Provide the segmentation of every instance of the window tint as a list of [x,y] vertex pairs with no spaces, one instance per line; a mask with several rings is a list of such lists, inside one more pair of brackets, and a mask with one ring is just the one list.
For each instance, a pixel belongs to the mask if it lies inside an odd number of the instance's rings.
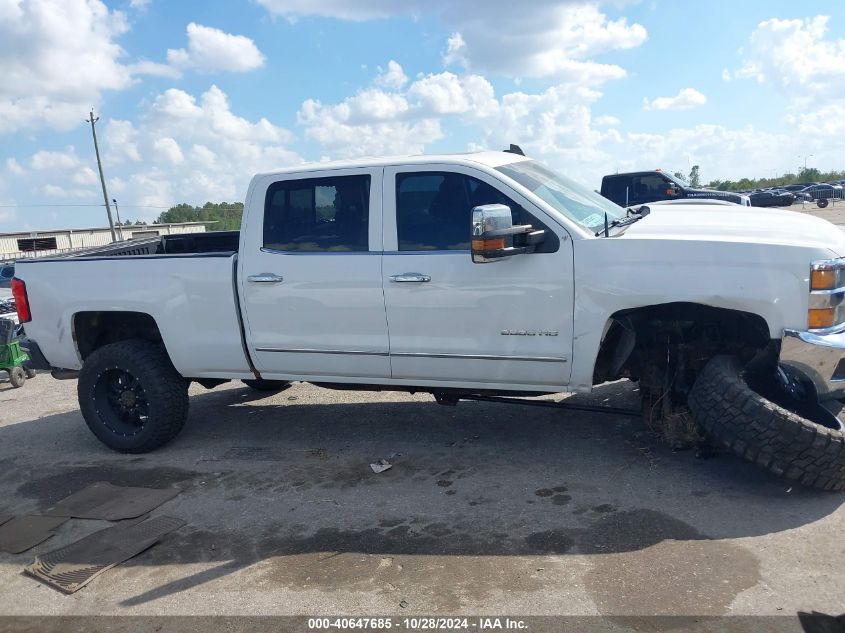
[[[514,224],[531,224],[536,228],[546,228],[519,205],[494,187],[475,178],[461,174],[446,172],[416,172],[397,175],[396,192],[397,222],[399,251],[470,250],[471,212],[474,207],[494,203],[504,204],[511,208]],[[547,238],[556,251],[557,239],[553,234]],[[551,252],[545,248],[540,252]]]
[[287,251],[336,252],[368,250],[368,235],[370,175],[357,175],[276,182],[269,187],[265,202],[264,229],[264,246],[271,249]]
[[634,178],[635,195],[631,198],[640,201],[653,201],[667,199],[666,192],[668,185],[667,181],[662,177],[655,175],[645,175]]

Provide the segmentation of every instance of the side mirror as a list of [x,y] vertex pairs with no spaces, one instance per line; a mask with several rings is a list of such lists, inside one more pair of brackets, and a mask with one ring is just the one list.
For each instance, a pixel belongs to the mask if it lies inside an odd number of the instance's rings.
[[471,247],[472,262],[477,263],[486,263],[498,261],[519,254],[532,253],[545,238],[545,230],[534,230],[531,225],[523,225],[513,226],[512,214],[510,208],[501,204],[492,204],[475,207],[472,212]]
[[670,182],[666,186],[666,196],[672,198],[677,196],[681,193],[675,184]]

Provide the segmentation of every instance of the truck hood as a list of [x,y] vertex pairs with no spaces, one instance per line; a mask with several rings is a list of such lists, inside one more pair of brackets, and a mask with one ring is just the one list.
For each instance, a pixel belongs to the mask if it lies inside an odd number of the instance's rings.
[[665,239],[789,245],[832,250],[837,256],[845,256],[845,231],[825,220],[806,214],[777,209],[739,206],[691,205],[651,206],[649,215],[626,228],[619,237],[623,239]]

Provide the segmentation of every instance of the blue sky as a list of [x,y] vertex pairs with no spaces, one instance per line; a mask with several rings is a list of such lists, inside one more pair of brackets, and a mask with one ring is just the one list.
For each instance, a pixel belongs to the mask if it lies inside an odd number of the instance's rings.
[[0,0],[0,195],[0,231],[103,225],[104,218],[89,127],[83,122],[90,106],[96,110],[110,197],[118,198],[123,216],[150,220],[172,204],[242,199],[252,172],[301,162],[368,155],[463,151],[519,143],[532,155],[596,188],[602,174],[620,170],[658,167],[685,171],[699,163],[704,180],[772,175],[794,170],[806,155],[811,166],[841,169],[845,122],[845,14],[836,2],[778,0],[698,3],[663,0],[592,2],[565,0],[462,2],[458,0],[263,0],[187,2],[156,0]]

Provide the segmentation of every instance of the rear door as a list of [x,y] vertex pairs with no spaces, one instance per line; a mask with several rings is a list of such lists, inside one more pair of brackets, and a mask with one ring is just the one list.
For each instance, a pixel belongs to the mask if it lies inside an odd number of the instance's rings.
[[[385,168],[384,204],[385,224],[384,289],[390,333],[392,375],[395,380],[462,387],[564,386],[569,381],[573,322],[573,269],[572,242],[565,230],[548,218],[530,202],[486,172],[462,165],[424,165]],[[528,223],[547,230],[548,237],[538,253],[517,256],[496,263],[474,264],[470,256],[471,210],[476,205],[500,203],[510,206],[515,224]]]
[[327,170],[264,178],[255,185],[249,203],[251,212],[245,230],[238,281],[242,302],[248,344],[257,368],[266,379],[305,376],[352,381],[390,377],[388,336],[381,279],[381,198],[383,169],[379,168]]

